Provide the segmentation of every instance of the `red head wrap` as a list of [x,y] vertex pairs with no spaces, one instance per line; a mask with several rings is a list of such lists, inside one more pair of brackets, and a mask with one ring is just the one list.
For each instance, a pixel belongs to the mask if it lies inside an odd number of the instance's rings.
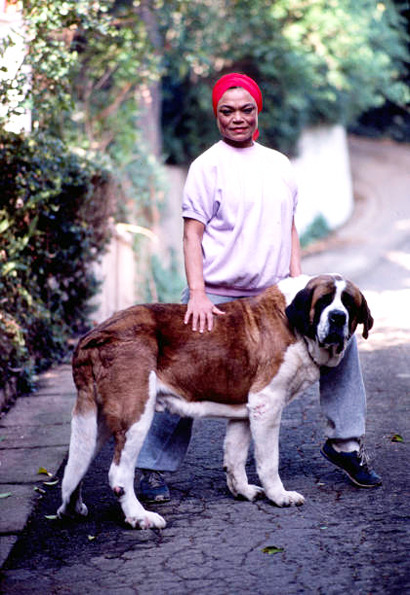
[[[258,114],[262,109],[262,94],[260,88],[254,80],[246,75],[238,73],[231,73],[223,76],[217,81],[213,88],[212,96],[213,108],[215,115],[217,115],[217,106],[224,93],[229,89],[233,87],[242,87],[254,98],[258,109]],[[255,141],[259,137],[259,132],[260,131],[256,130],[253,137]]]

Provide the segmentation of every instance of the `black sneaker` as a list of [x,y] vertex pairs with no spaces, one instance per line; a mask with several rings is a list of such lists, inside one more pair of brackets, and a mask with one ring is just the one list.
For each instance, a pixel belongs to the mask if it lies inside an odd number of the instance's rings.
[[353,483],[359,487],[368,488],[372,488],[381,485],[382,481],[380,476],[373,470],[369,468],[369,462],[368,457],[364,450],[363,446],[361,443],[359,451],[347,452],[339,452],[334,449],[329,438],[320,451],[322,455],[345,472]]
[[143,477],[140,482],[140,497],[143,501],[152,503],[165,502],[170,501],[170,493],[167,485],[161,472],[148,470],[143,470]]

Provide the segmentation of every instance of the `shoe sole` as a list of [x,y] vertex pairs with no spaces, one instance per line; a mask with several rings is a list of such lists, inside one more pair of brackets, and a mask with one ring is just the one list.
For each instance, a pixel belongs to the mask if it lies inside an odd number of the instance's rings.
[[161,503],[168,502],[172,499],[170,497],[166,496],[158,496],[154,498],[147,498],[140,496],[140,500],[146,503],[153,503],[151,504],[157,503]]
[[361,488],[373,488],[378,487],[383,484],[381,482],[374,484],[362,484],[349,474],[347,470],[333,461],[332,459],[328,457],[326,453],[321,449],[320,452],[330,463],[342,471],[349,479],[353,484]]

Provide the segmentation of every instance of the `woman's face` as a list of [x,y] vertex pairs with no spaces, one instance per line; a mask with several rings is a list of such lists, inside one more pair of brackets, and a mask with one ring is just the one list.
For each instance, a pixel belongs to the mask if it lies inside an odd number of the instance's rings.
[[217,106],[217,125],[223,138],[227,143],[240,148],[248,147],[253,144],[253,135],[258,125],[258,114],[256,102],[250,93],[241,87],[228,89],[221,98]]

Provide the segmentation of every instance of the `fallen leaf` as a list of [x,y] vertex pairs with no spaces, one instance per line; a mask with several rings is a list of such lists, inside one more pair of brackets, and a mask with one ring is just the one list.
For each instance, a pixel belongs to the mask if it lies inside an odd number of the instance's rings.
[[404,442],[404,438],[399,434],[394,434],[391,439],[392,442],[400,442],[400,443]]
[[4,493],[0,493],[0,499],[4,499],[9,497],[13,495],[12,494],[11,492],[8,492]]
[[48,486],[49,487],[57,485],[59,482],[58,478],[57,480],[52,481],[48,481],[44,482],[43,483],[44,486]]
[[46,476],[53,477],[53,474],[48,471],[48,470],[43,467],[39,467],[37,474],[48,475]]
[[45,518],[49,520],[57,520],[58,518],[58,516],[56,515],[45,515]]
[[91,541],[95,540],[96,538],[96,536],[92,535],[88,535],[88,540]]
[[262,549],[263,554],[264,553],[271,554],[275,554],[280,553],[284,551],[284,548],[282,548],[274,546],[267,546]]

